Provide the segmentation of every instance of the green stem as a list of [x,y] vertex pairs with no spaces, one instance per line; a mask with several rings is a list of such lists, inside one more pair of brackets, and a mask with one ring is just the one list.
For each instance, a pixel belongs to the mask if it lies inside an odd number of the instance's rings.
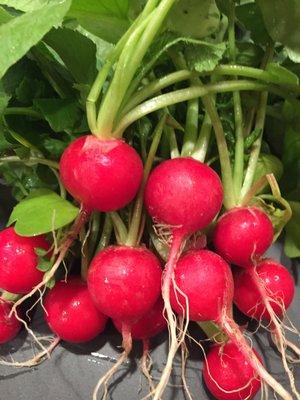
[[[243,181],[244,165],[244,147],[243,124],[243,117],[242,110],[240,93],[236,90],[233,94],[234,111],[235,121],[235,134],[236,138],[235,145],[235,156],[234,161],[233,180],[234,184],[235,196],[237,198],[239,197],[242,186]],[[230,58],[233,63],[236,61],[235,30],[235,2],[232,0],[230,0],[230,6],[229,25],[228,29],[229,43],[229,52]],[[237,80],[237,75],[232,76]]]
[[15,294],[5,291],[4,290],[1,294],[0,298],[6,301],[14,303],[14,302],[18,300],[23,296],[19,294]]
[[217,325],[212,322],[208,321],[206,322],[196,322],[199,326],[204,332],[208,339],[210,339],[215,342],[220,343],[225,343],[228,339],[226,335],[220,329]]
[[150,19],[151,15],[150,14],[147,18],[137,25],[125,42],[115,71],[114,76],[99,111],[97,119],[97,135],[103,137],[107,136],[107,137],[111,136],[111,132],[113,128],[113,124],[118,110],[122,102],[130,77],[128,73],[128,56],[132,55],[141,36],[143,31]]
[[125,115],[128,112],[143,101],[163,89],[178,82],[182,82],[182,81],[190,79],[195,74],[187,70],[181,70],[172,73],[161,78],[155,80],[140,90],[134,95],[132,97],[127,103],[122,112],[121,116]]
[[112,220],[108,212],[105,216],[104,224],[101,236],[99,242],[98,247],[97,245],[96,253],[107,247],[110,241],[113,227]]
[[199,104],[198,98],[196,98],[188,101],[186,118],[185,131],[182,148],[181,155],[184,156],[190,156],[194,150],[196,141],[197,141],[198,127]]
[[84,226],[83,226],[79,234],[79,236],[81,244],[81,268],[80,273],[81,271],[81,277],[83,281],[86,281],[87,277],[88,270],[89,264],[89,256],[87,240],[86,235],[87,233]]
[[171,159],[180,157],[180,153],[179,150],[176,136],[174,128],[166,125],[164,128],[164,132],[165,131],[169,141],[170,155]]
[[59,164],[56,162],[51,160],[40,158],[31,157],[28,159],[20,159],[19,157],[15,156],[7,156],[9,157],[4,157],[0,158],[0,164],[3,163],[12,163],[16,162],[25,164],[30,166],[31,165],[40,164],[48,166],[56,170],[60,169],[59,168]]
[[202,100],[206,110],[209,115],[215,134],[219,154],[222,176],[222,181],[224,189],[224,204],[225,208],[229,209],[235,206],[236,202],[234,191],[234,187],[232,174],[232,170],[230,160],[229,153],[225,136],[223,128],[222,123],[219,116],[211,96],[203,96]]
[[66,199],[67,195],[66,190],[64,186],[61,181],[60,176],[57,170],[51,167],[51,170],[55,176],[58,182],[60,190],[60,196],[64,199]]
[[124,244],[126,241],[128,236],[128,232],[126,227],[124,223],[121,218],[117,212],[110,212],[109,214],[113,224],[116,235],[117,240],[118,244]]
[[97,244],[99,233],[101,217],[101,213],[97,212],[94,212],[92,215],[91,220],[90,231],[89,240],[89,244],[88,242],[89,249],[88,251],[91,256],[93,256],[94,255]]
[[262,92],[256,119],[255,129],[260,129],[262,133],[258,139],[253,144],[248,163],[243,184],[240,195],[240,202],[246,194],[250,189],[252,185],[257,164],[261,148],[262,139],[266,113],[266,109],[268,96],[268,92]]
[[207,112],[205,112],[204,118],[201,127],[199,135],[195,145],[194,150],[192,154],[192,157],[202,162],[206,161],[205,160],[208,149],[211,136],[212,128],[212,126],[210,118]]
[[4,110],[4,115],[23,115],[32,117],[40,119],[42,118],[41,114],[37,111],[30,107],[9,107]]
[[134,122],[146,115],[165,107],[209,94],[230,92],[239,90],[240,91],[261,91],[268,90],[284,98],[291,100],[296,100],[288,92],[275,86],[267,84],[245,80],[240,80],[238,81],[222,81],[217,83],[205,85],[201,87],[197,86],[192,86],[188,88],[174,91],[153,98],[139,105],[122,118],[122,119],[114,131],[114,137],[121,137],[125,129]]
[[117,60],[129,38],[139,24],[148,16],[156,6],[157,0],[149,0],[142,13],[133,23],[119,41],[113,50],[109,55],[104,65],[98,74],[92,86],[86,102],[86,107],[88,123],[91,130],[94,134],[98,133],[97,129],[96,104],[108,75],[115,61]]
[[300,93],[300,86],[295,84],[290,84],[269,72],[262,69],[237,65],[219,65],[211,72],[205,74],[214,73],[212,74],[221,75],[236,76],[236,75],[248,78],[252,78],[254,79],[276,84],[284,87],[289,90],[298,94]]
[[112,83],[99,113],[97,122],[99,131],[112,131],[114,122],[121,104],[128,88],[149,47],[160,28],[165,18],[175,1],[176,0],[162,0],[157,7],[152,13],[148,15],[147,23],[144,26],[140,25],[128,40],[121,55]]
[[137,198],[134,205],[133,215],[130,224],[130,226],[127,238],[126,245],[131,246],[137,246],[140,229],[141,219],[143,207],[143,203],[144,191],[146,183],[152,167],[158,146],[160,142],[161,137],[165,123],[167,113],[164,113],[159,122],[154,132],[153,140],[152,141],[144,168],[143,178],[141,186],[138,193]]

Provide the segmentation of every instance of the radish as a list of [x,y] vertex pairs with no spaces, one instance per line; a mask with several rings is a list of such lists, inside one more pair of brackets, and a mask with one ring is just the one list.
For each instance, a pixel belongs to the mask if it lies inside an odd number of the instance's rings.
[[[246,270],[238,270],[234,275],[234,301],[238,308],[246,315],[259,321],[264,320],[270,323],[273,319],[274,314],[279,318],[283,317],[286,310],[292,302],[294,295],[295,287],[293,279],[288,270],[281,264],[271,259],[264,259],[253,267]],[[271,308],[267,306],[264,301],[267,296]],[[270,314],[268,310],[272,311]]]
[[116,210],[125,206],[134,198],[139,188],[142,179],[143,169],[142,161],[136,151],[122,140],[116,139],[102,140],[92,135],[86,135],[75,140],[67,147],[62,156],[60,162],[60,177],[65,187],[72,195],[75,199],[81,203],[86,210],[91,211],[97,210],[105,212]]
[[41,248],[49,251],[50,245],[42,235],[33,237],[25,237],[18,235],[13,227],[9,227],[0,232],[0,288],[6,291],[17,294],[25,294],[31,291],[36,285],[42,281],[44,273],[37,269],[38,263],[38,257],[34,249]]
[[[250,266],[245,270],[237,271],[234,275],[234,282],[235,286],[234,295],[234,302],[241,311],[248,316],[255,319],[260,322],[264,319],[270,327],[272,332],[272,336],[277,347],[281,354],[284,368],[289,378],[292,389],[298,399],[299,395],[295,386],[294,377],[287,364],[286,348],[289,347],[300,356],[300,349],[285,337],[285,325],[281,320],[285,315],[287,309],[292,302],[295,290],[293,278],[285,267],[279,263],[271,259],[264,259],[254,266]],[[288,327],[287,330],[292,330],[298,335],[297,329]]]
[[159,230],[168,230],[172,237],[172,242],[168,260],[164,272],[162,286],[162,296],[164,301],[170,332],[170,342],[168,360],[156,393],[153,399],[159,399],[168,381],[171,372],[173,359],[180,344],[176,334],[176,320],[170,305],[170,288],[175,266],[186,238],[195,231],[202,229],[209,225],[220,210],[223,199],[223,191],[220,179],[214,170],[205,164],[191,158],[187,157],[168,160],[163,162],[152,171],[146,184],[144,201],[148,212]]
[[[252,301],[252,305],[256,306],[257,313],[263,312],[257,304],[262,303],[269,313],[274,329],[276,341],[282,356],[282,360],[284,368],[289,377],[292,390],[299,399],[300,397],[295,386],[293,376],[287,364],[285,350],[287,344],[284,333],[283,327],[276,314],[276,310],[272,310],[272,304],[275,300],[278,306],[278,301],[274,299],[270,298],[265,288],[264,278],[263,277],[265,273],[260,274],[256,272],[256,266],[260,264],[259,259],[272,243],[273,237],[273,229],[272,224],[269,218],[263,211],[256,207],[242,207],[232,209],[220,218],[215,228],[213,240],[216,251],[228,261],[248,270],[253,282],[252,287],[256,286],[256,291],[252,292],[250,287],[247,297],[256,296],[260,296],[261,302]],[[289,282],[288,287],[287,301],[293,297],[293,288],[291,280],[287,278]],[[267,267],[269,272],[273,269],[272,274],[275,273],[273,276],[269,275],[270,280],[278,280],[274,268]],[[257,320],[261,320],[262,315],[260,314]]]
[[9,316],[11,310],[12,304],[11,302],[5,300],[0,298],[0,344],[3,344],[11,340],[17,335],[21,328],[21,323],[17,318],[15,314],[13,314]]
[[[165,330],[167,326],[167,322],[163,315],[163,302],[160,298],[151,309],[141,318],[137,321],[130,325],[130,329],[131,335],[134,340],[141,340],[146,341],[152,337],[156,336],[156,335]],[[114,325],[119,332],[122,333],[122,321],[118,320],[113,320]]]
[[[220,345],[216,345],[211,348],[207,354],[203,371],[203,379],[210,393],[218,400],[249,400],[253,398],[259,390],[261,386],[261,382],[255,371],[237,345],[231,342]],[[261,363],[261,359],[257,352],[254,349],[253,352]]]
[[[167,327],[167,322],[163,314],[164,304],[162,299],[160,298],[151,309],[150,311],[146,313],[143,317],[136,322],[130,325],[130,331],[132,339],[137,340],[142,340],[143,344],[143,355],[141,361],[141,368],[143,373],[148,380],[149,384],[151,390],[155,390],[152,382],[152,378],[150,374],[151,364],[151,359],[149,353],[149,339],[164,331]],[[122,322],[118,320],[113,320],[114,325],[119,332],[122,333]]]
[[122,321],[122,328],[121,328],[123,340],[122,346],[124,350],[117,363],[98,381],[93,394],[93,399],[97,399],[97,394],[99,389],[103,384],[105,389],[104,398],[107,396],[107,382],[128,356],[132,347],[131,326],[148,312],[150,311],[160,296],[161,277],[162,273],[160,263],[156,256],[145,247],[133,247],[132,246],[111,246],[99,252],[93,259],[88,271],[87,281],[89,291],[96,305],[101,312],[115,320]]
[[183,255],[179,260],[175,270],[173,287],[171,293],[171,303],[174,310],[188,319],[199,321],[213,321],[226,334],[233,344],[239,348],[242,354],[258,376],[266,383],[274,389],[282,398],[291,399],[289,393],[267,372],[253,352],[240,330],[237,324],[233,320],[232,313],[233,291],[234,291],[232,274],[229,266],[220,256],[209,250],[193,250]]
[[238,207],[232,209],[224,214],[218,221],[214,230],[213,241],[216,251],[219,254],[228,262],[242,267],[246,267],[265,253],[266,250],[271,246],[273,239],[273,226],[268,216],[263,211],[256,207]]
[[108,318],[102,314],[96,307],[93,302],[86,284],[78,277],[71,277],[66,281],[60,281],[55,284],[54,288],[49,291],[44,300],[45,316],[46,321],[52,331],[61,339],[70,342],[78,343],[88,341],[93,339],[104,330]]

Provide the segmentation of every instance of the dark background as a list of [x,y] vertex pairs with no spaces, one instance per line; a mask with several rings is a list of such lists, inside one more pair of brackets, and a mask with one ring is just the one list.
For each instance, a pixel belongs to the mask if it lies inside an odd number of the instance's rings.
[[[51,359],[36,367],[29,369],[19,369],[0,365],[0,400],[77,400],[90,399],[93,389],[101,375],[111,367],[120,353],[121,337],[109,324],[106,331],[92,342],[84,345],[73,345],[62,342],[54,351]],[[141,399],[147,392],[148,388],[146,380],[141,376],[138,363],[141,356],[141,343],[135,343],[131,359],[122,366],[110,386],[110,398],[117,400]],[[254,347],[262,354],[267,368],[278,381],[288,388],[288,381],[283,372],[279,355],[271,345],[268,333],[260,329],[256,334],[252,336]],[[210,397],[202,383],[201,371],[203,358],[201,350],[195,345],[190,345],[190,358],[188,362],[186,374],[189,387],[194,399],[205,399]],[[25,360],[32,357],[37,350],[33,345],[33,339],[23,330],[16,339],[0,348],[0,356],[17,361]],[[293,303],[289,310],[289,316],[296,326],[300,328],[300,286],[297,276],[297,264],[289,261],[282,253],[281,244],[274,246],[268,254],[285,264],[293,274],[297,283],[297,292]],[[152,341],[153,375],[154,380],[158,378],[165,362],[167,347],[167,334],[162,334]],[[185,399],[184,394],[180,386],[180,357],[175,362],[172,378],[163,398],[167,400],[172,399]],[[32,318],[31,327],[37,335],[42,336],[50,334],[43,320],[43,312],[38,306]],[[9,191],[0,186],[0,218],[2,225],[10,211]],[[197,326],[191,324],[190,331],[195,338],[201,338],[201,331]],[[294,375],[300,386],[300,363],[294,369]],[[254,323],[250,323],[249,328],[253,330],[257,328]],[[249,321],[241,319],[241,323]],[[300,345],[299,340],[293,339]],[[274,394],[270,393],[271,399]]]

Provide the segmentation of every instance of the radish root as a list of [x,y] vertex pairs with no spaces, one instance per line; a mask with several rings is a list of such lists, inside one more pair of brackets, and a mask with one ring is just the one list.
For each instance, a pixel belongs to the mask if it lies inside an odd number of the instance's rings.
[[171,374],[173,361],[177,351],[180,346],[181,342],[185,337],[181,334],[177,335],[177,319],[172,309],[170,302],[170,292],[172,281],[174,284],[174,270],[182,248],[185,241],[184,235],[173,231],[172,243],[171,246],[168,260],[163,274],[162,285],[162,295],[164,302],[164,309],[168,323],[169,335],[169,348],[167,360],[165,367],[162,373],[161,378],[153,393],[153,400],[159,400],[161,397],[168,383]]
[[[40,352],[30,359],[25,361],[20,362],[12,360],[13,361],[0,360],[0,365],[10,366],[19,368],[26,367],[33,367],[40,364],[41,363],[46,359],[50,358],[53,351],[60,341],[60,337],[56,337],[51,339],[50,344],[49,346]],[[41,338],[40,337],[39,342],[43,339]]]
[[264,382],[268,384],[276,393],[286,400],[292,400],[292,396],[288,393],[284,387],[271,376],[257,358],[240,330],[239,326],[234,322],[232,318],[228,317],[225,310],[223,317],[219,323],[221,327],[232,342],[236,344],[237,346],[254,369]]
[[108,381],[112,378],[119,368],[127,359],[131,351],[132,347],[132,339],[130,331],[127,325],[123,324],[122,333],[123,339],[122,346],[124,350],[117,361],[109,371],[101,377],[97,383],[93,392],[92,399],[97,400],[99,390],[103,386],[104,389],[103,392],[102,400],[106,400],[108,393]]
[[[297,389],[295,384],[295,380],[293,374],[288,365],[286,352],[287,346],[284,328],[280,319],[275,313],[273,309],[271,304],[274,300],[271,299],[264,284],[264,283],[257,273],[256,269],[252,269],[249,273],[251,274],[251,277],[259,293],[265,308],[269,315],[273,334],[273,338],[275,338],[275,343],[280,353],[284,369],[289,379],[291,389],[297,399],[300,400],[300,395]],[[281,308],[284,308],[283,304],[281,304]]]
[[141,365],[141,370],[148,382],[149,388],[150,388],[150,392],[153,392],[155,388],[152,375],[151,376],[152,361],[151,357],[149,353],[149,340],[144,338],[143,343],[143,354],[141,360],[140,367]]

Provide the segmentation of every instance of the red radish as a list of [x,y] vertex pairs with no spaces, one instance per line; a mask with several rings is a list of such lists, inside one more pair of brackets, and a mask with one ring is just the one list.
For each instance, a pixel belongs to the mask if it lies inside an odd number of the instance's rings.
[[253,352],[238,326],[234,321],[232,316],[233,286],[233,278],[229,265],[218,255],[208,250],[194,250],[183,255],[179,260],[175,270],[174,283],[177,289],[176,296],[172,289],[171,302],[172,306],[179,314],[196,321],[206,321],[210,320],[216,323],[220,328],[239,349],[256,374],[279,394],[284,398],[291,399],[289,393],[267,372]]
[[97,254],[92,261],[88,273],[87,281],[89,290],[96,305],[102,313],[114,319],[118,319],[129,324],[134,323],[152,308],[160,295],[161,271],[160,262],[154,254],[144,247],[114,246],[110,246]]
[[[134,340],[147,340],[165,330],[167,326],[166,318],[163,315],[163,311],[164,305],[162,299],[159,299],[151,309],[150,311],[146,313],[143,317],[136,322],[130,325],[130,329],[131,335]],[[112,320],[117,330],[121,333],[122,331],[122,322],[118,320]]]
[[[249,400],[253,398],[259,390],[261,385],[261,382],[255,371],[244,355],[235,344],[228,342],[225,344],[213,346],[209,351],[206,357],[206,360],[203,371],[203,378],[206,385],[211,394],[218,400]],[[260,357],[254,349],[253,351],[257,358],[261,361]]]
[[292,302],[294,295],[294,282],[292,277],[288,270],[281,264],[271,259],[266,259],[259,262],[254,269],[243,270],[237,271],[234,275],[234,301],[237,306],[244,314],[259,321],[263,319],[271,323],[272,318],[266,308],[260,291],[257,286],[256,273],[259,280],[259,285],[263,285],[263,287],[269,300],[271,307],[276,316],[281,318],[286,310]]
[[160,262],[154,254],[145,247],[115,246],[110,246],[98,253],[94,258],[88,271],[87,281],[89,290],[99,310],[113,319],[122,321],[121,325],[121,329],[123,340],[122,346],[124,350],[118,361],[98,382],[94,390],[93,398],[96,399],[99,388],[103,385],[107,388],[107,382],[129,355],[132,347],[131,327],[138,320],[151,310],[157,301],[160,295],[161,277],[162,273]]
[[45,318],[50,328],[57,336],[63,340],[76,343],[85,342],[93,339],[104,330],[108,318],[102,314],[96,307],[93,302],[86,284],[78,277],[72,277],[65,281],[60,281],[55,284],[54,288],[49,291],[44,300],[45,314]]
[[76,200],[80,202],[89,211],[97,210],[105,212],[116,210],[123,207],[133,200],[139,188],[142,179],[143,169],[142,162],[137,152],[130,146],[120,139],[102,140],[92,135],[87,135],[79,138],[74,141],[67,147],[62,156],[60,162],[60,176],[63,183],[66,188]]
[[41,248],[48,251],[50,247],[44,236],[26,237],[18,235],[13,227],[9,227],[0,232],[0,288],[6,291],[17,294],[25,294],[31,291],[43,278],[44,272],[37,270],[38,262],[38,257],[34,249]]
[[[292,390],[298,399],[300,397],[295,385],[294,377],[287,363],[286,349],[289,347],[294,352],[299,355],[300,349],[286,338],[284,325],[280,320],[284,315],[286,310],[292,302],[294,294],[294,283],[292,277],[286,268],[279,263],[271,259],[265,259],[254,265],[250,266],[246,269],[236,273],[234,277],[235,288],[234,293],[234,301],[238,308],[248,316],[254,318],[258,321],[265,320],[271,328],[273,339],[281,354],[284,368],[288,376]],[[294,331],[298,334],[298,330]]]
[[10,317],[9,315],[11,310],[12,305],[13,304],[0,298],[0,344],[6,343],[7,342],[11,340],[17,335],[21,328],[21,322],[17,319],[15,315],[13,313]]
[[163,162],[152,171],[145,188],[145,196],[144,200],[147,210],[155,222],[165,225],[173,230],[180,231],[185,234],[189,234],[204,228],[209,225],[220,210],[223,199],[223,193],[221,181],[215,171],[205,164],[191,158],[178,158],[169,160]]
[[181,340],[177,339],[176,320],[170,305],[170,288],[175,266],[184,242],[188,235],[209,225],[221,209],[223,198],[223,191],[221,181],[215,171],[205,164],[188,157],[168,160],[163,162],[152,171],[146,184],[144,200],[147,210],[155,223],[170,231],[172,242],[168,260],[164,272],[162,286],[162,294],[169,326],[170,336],[170,344],[167,363],[154,396],[155,400],[160,398],[167,384],[172,368],[172,363]]
[[265,253],[272,243],[273,239],[273,227],[270,219],[263,211],[256,207],[238,207],[226,212],[218,221],[214,231],[213,242],[217,253],[221,255],[227,262],[243,267],[246,267]]

